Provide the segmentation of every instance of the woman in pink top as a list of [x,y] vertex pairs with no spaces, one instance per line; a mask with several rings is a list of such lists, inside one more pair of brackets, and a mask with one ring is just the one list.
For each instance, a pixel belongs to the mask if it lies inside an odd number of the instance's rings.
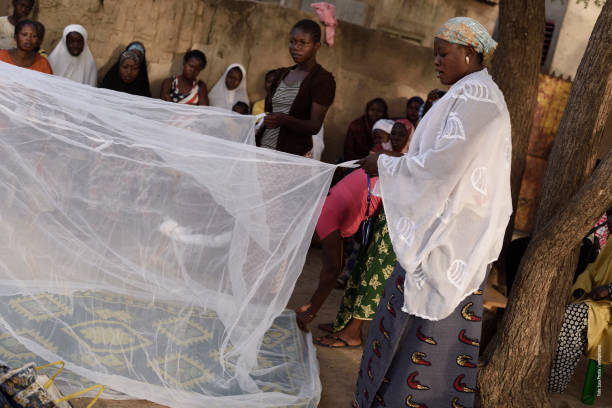
[[[318,286],[309,303],[299,307],[296,311],[298,325],[302,330],[307,331],[307,326],[314,318],[324,302],[333,289],[337,278],[342,269],[343,238],[349,237],[355,234],[364,220],[368,217],[372,217],[378,210],[381,203],[381,198],[368,192],[368,177],[362,169],[357,169],[345,177],[332,188],[326,199],[316,227],[316,231],[322,243],[323,255],[323,266],[320,273]],[[400,141],[391,139],[393,155],[401,155],[407,151],[414,127],[409,123],[400,122],[406,127],[406,138]],[[378,177],[369,178],[369,192],[374,190]],[[371,200],[368,207],[368,195]]]

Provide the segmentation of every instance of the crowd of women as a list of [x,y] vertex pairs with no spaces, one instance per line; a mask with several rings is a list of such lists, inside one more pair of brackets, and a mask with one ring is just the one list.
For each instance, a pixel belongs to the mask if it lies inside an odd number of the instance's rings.
[[[316,339],[318,345],[335,348],[364,346],[354,406],[472,406],[474,397],[483,306],[482,291],[492,261],[497,258],[512,209],[510,195],[510,119],[502,94],[485,67],[497,45],[483,26],[471,18],[458,17],[448,21],[434,38],[434,67],[442,84],[450,87],[448,92],[432,89],[425,102],[417,96],[407,100],[405,118],[390,119],[386,100],[377,97],[367,103],[364,114],[349,124],[344,144],[343,160],[359,160],[360,168],[345,173],[329,192],[315,229],[323,249],[323,264],[318,285],[309,302],[296,310],[297,324],[305,331],[335,286],[346,288],[335,321],[318,326],[330,334]],[[321,44],[321,26],[310,19],[297,22],[289,33],[289,52],[296,65],[270,70],[265,76],[266,98],[251,105],[246,88],[246,71],[241,64],[231,64],[211,90],[198,77],[208,62],[203,51],[191,50],[184,55],[182,72],[163,80],[159,98],[169,102],[196,105],[208,105],[246,114],[266,113],[255,139],[258,146],[312,158],[314,152],[313,136],[320,133],[326,115],[335,98],[335,77],[318,63],[316,57]],[[68,25],[55,49],[47,56],[41,48],[45,26],[28,18],[35,0],[13,0],[13,14],[0,20],[0,61],[64,77],[86,84],[151,98],[144,44],[136,41],[129,44],[100,82],[97,77],[98,69],[87,43],[87,30],[79,25]],[[551,388],[563,391],[565,383],[558,379],[562,365],[558,357],[551,379]],[[596,300],[612,295],[612,285],[597,287]],[[366,320],[373,320],[366,342],[362,341],[362,326]],[[590,304],[581,297],[580,319],[586,319]],[[604,261],[596,267],[609,273],[610,267]],[[590,284],[583,284],[580,296],[591,290]]]

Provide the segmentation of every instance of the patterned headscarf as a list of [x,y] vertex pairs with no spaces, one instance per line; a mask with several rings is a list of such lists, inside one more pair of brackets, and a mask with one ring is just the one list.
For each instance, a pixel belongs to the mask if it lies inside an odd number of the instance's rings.
[[140,55],[136,52],[131,50],[127,50],[122,53],[119,60],[120,64],[125,60],[127,59],[131,59],[136,62],[137,65],[140,65],[140,60],[141,62]]
[[448,20],[440,29],[436,37],[455,44],[473,47],[478,54],[483,54],[485,63],[490,61],[497,45],[497,42],[493,40],[485,28],[477,21],[471,18],[465,17],[456,17]]

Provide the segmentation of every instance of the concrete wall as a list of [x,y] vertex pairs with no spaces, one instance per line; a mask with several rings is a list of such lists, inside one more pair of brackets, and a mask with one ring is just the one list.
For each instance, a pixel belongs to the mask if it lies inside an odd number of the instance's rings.
[[574,78],[589,40],[592,30],[601,11],[601,8],[592,2],[586,7],[583,3],[578,3],[575,1],[568,1],[567,7],[558,36],[558,40],[549,70],[558,75],[568,76]]
[[[457,16],[467,16],[479,20],[492,33],[497,20],[498,8],[495,0],[355,0],[326,0],[336,6],[336,16],[340,20],[370,28],[382,30],[415,42],[420,45],[432,46],[432,40],[431,33],[436,31],[449,18]],[[302,0],[261,0],[265,2],[277,4],[306,11],[312,11],[310,4],[314,1]]]
[[568,1],[552,0],[546,0],[545,5],[545,17],[547,22],[551,22],[555,24],[554,30],[546,60],[545,60],[542,71],[547,74],[552,74],[551,67],[554,53],[557,46],[562,25],[566,10],[568,5]]
[[[192,47],[203,50],[209,59],[209,64],[200,76],[211,88],[218,79],[228,64],[236,62],[242,63],[247,69],[249,95],[253,101],[264,97],[263,74],[270,69],[293,64],[287,50],[288,32],[298,19],[314,16],[297,10],[268,4],[230,0],[40,0],[37,18],[48,28],[44,46],[50,52],[60,38],[63,29],[67,24],[80,23],[88,29],[90,40],[89,45],[95,57],[102,77],[131,40],[140,40],[146,45],[153,91],[156,95],[163,78],[181,71],[183,53]],[[342,22],[338,28],[335,47],[322,46],[318,60],[335,75],[338,87],[336,100],[325,122],[327,148],[323,158],[334,161],[341,153],[346,129],[351,120],[363,113],[367,101],[375,97],[383,97],[390,103],[390,114],[398,116],[403,114],[406,98],[416,94],[425,97],[429,90],[440,86],[433,72],[432,51],[391,35],[352,24]]]

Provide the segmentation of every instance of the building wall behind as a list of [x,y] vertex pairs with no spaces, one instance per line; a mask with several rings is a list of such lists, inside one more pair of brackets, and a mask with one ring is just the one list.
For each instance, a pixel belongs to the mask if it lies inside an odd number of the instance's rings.
[[550,67],[550,71],[558,75],[568,76],[572,79],[574,78],[585,51],[587,44],[596,21],[601,11],[601,7],[597,6],[594,2],[590,2],[587,7],[582,3],[571,0],[567,2],[567,7],[559,33]]
[[[163,78],[182,71],[182,55],[191,48],[202,49],[210,62],[200,76],[211,89],[230,63],[241,63],[247,68],[247,81],[250,98],[254,101],[264,97],[263,74],[270,69],[293,64],[287,49],[288,32],[295,22],[303,18],[314,18],[313,14],[269,4],[232,0],[40,0],[37,18],[48,28],[43,46],[50,52],[60,39],[64,26],[79,22],[89,31],[89,46],[97,62],[101,79],[128,43],[134,40],[141,40],[146,48],[153,94],[157,96]],[[348,123],[364,112],[366,102],[375,97],[383,97],[389,102],[391,115],[398,116],[403,115],[406,98],[415,95],[425,96],[429,90],[441,86],[434,75],[431,49],[419,46],[392,35],[341,21],[336,33],[336,44],[333,48],[323,45],[319,53],[319,62],[334,74],[337,82],[336,99],[325,121],[326,150],[323,158],[332,162],[340,156]]]

